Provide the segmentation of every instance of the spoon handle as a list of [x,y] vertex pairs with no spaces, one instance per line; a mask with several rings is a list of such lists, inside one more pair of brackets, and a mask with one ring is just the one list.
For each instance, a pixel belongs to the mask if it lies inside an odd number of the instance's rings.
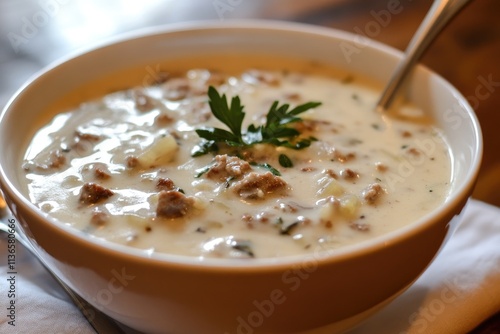
[[438,34],[455,15],[467,4],[472,0],[435,0],[423,21],[412,38],[405,51],[405,55],[396,68],[392,76],[384,90],[381,97],[378,102],[376,109],[382,112],[389,109],[394,99],[399,88],[404,82],[407,75],[415,64],[420,58],[424,52]]

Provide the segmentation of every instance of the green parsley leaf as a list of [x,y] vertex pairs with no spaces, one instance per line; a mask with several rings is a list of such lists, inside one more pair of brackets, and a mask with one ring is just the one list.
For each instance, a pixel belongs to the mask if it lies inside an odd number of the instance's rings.
[[204,155],[210,152],[214,152],[218,151],[218,147],[217,144],[213,141],[205,141],[195,146],[191,152],[192,157],[196,157]]
[[266,117],[266,124],[258,126],[251,124],[243,134],[242,125],[245,114],[239,96],[233,97],[229,105],[225,94],[220,95],[214,87],[210,86],[208,90],[209,104],[211,111],[215,117],[227,126],[229,130],[209,127],[195,130],[199,137],[205,140],[192,150],[192,156],[198,156],[212,152],[218,151],[217,143],[224,143],[230,146],[247,148],[257,144],[270,144],[276,146],[282,146],[297,150],[308,147],[315,138],[311,137],[307,138],[299,138],[300,132],[294,128],[287,127],[288,124],[303,120],[298,115],[322,104],[319,102],[310,102],[297,106],[289,111],[290,106],[287,103],[280,106],[278,100],[273,103]]
[[238,96],[232,98],[230,107],[228,105],[226,96],[224,93],[221,97],[216,89],[211,85],[208,90],[209,105],[214,116],[222,122],[227,125],[234,135],[236,139],[240,140],[242,135],[241,130],[242,124],[245,114],[243,111],[243,107]]

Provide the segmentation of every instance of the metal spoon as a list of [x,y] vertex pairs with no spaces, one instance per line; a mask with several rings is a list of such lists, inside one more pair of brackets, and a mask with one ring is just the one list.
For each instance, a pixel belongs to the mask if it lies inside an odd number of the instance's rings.
[[405,81],[408,74],[430,44],[438,34],[455,15],[467,4],[472,0],[435,0],[429,11],[411,40],[405,52],[405,55],[396,68],[391,78],[385,88],[376,106],[376,111],[384,112],[389,109],[393,102],[399,89]]
[[0,232],[4,232],[8,235],[14,234],[16,240],[20,242],[41,264],[54,279],[59,284],[82,314],[98,334],[122,334],[126,332],[121,329],[115,321],[91,305],[76,293],[62,281],[56,275],[46,264],[24,235],[15,231],[6,224],[3,219],[8,216],[9,212],[5,202],[1,194],[0,195]]

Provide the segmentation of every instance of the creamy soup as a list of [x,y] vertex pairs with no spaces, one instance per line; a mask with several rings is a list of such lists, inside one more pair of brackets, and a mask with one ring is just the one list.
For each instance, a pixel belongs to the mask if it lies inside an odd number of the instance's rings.
[[[379,114],[372,109],[380,92],[353,75],[329,75],[321,65],[313,64],[299,68],[264,69],[259,67],[234,70],[195,68],[179,72],[163,71],[153,84],[118,91],[82,104],[73,110],[61,113],[39,131],[31,143],[25,157],[24,167],[31,200],[51,217],[88,235],[152,252],[160,252],[193,256],[249,259],[286,256],[316,251],[320,248],[334,249],[366,240],[409,224],[443,203],[448,193],[451,174],[450,156],[440,131],[416,107],[405,105],[398,110],[398,117]],[[229,118],[224,123],[215,117],[217,113]],[[242,119],[243,126],[239,132],[238,123]]]

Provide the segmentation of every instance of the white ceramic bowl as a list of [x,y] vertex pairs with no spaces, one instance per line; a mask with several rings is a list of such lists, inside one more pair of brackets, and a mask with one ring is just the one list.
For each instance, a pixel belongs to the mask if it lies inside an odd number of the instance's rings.
[[[443,129],[453,155],[453,178],[450,196],[443,205],[406,227],[364,243],[329,253],[316,253],[300,257],[258,260],[236,264],[230,261],[218,260],[201,262],[197,259],[165,254],[146,255],[131,248],[84,238],[81,233],[53,221],[30,202],[22,180],[24,176],[21,166],[26,147],[36,130],[53,115],[46,110],[63,96],[86,84],[107,76],[112,78],[98,88],[103,92],[113,86],[113,73],[139,66],[154,68],[155,64],[186,55],[237,51],[242,52],[262,51],[274,55],[291,55],[333,65],[354,73],[359,73],[385,83],[402,54],[386,46],[351,34],[330,29],[287,23],[244,21],[227,23],[201,23],[171,26],[130,35],[71,57],[47,69],[29,82],[14,96],[2,114],[0,126],[0,146],[1,185],[9,204],[23,230],[37,247],[44,258],[66,283],[98,308],[132,328],[151,333],[293,333],[329,325],[328,333],[347,328],[379,308],[407,288],[425,269],[434,257],[451,231],[472,190],[479,168],[482,150],[481,134],[477,119],[465,99],[447,82],[424,67],[419,66],[409,82],[407,97],[432,114]],[[84,93],[79,99],[89,98]]]

